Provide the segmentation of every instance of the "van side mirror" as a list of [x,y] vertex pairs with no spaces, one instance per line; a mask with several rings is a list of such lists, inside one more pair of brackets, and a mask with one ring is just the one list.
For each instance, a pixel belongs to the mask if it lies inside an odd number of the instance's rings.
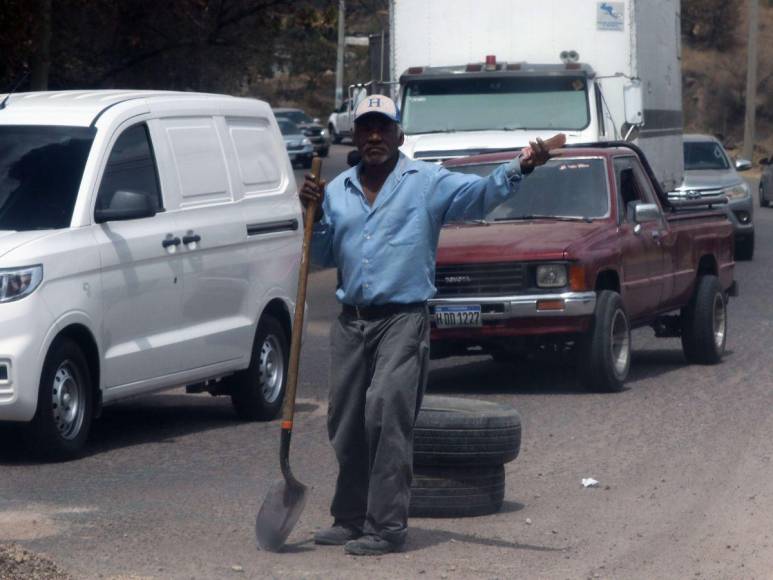
[[625,120],[627,124],[637,126],[643,124],[645,120],[643,110],[643,93],[640,79],[632,79],[631,82],[623,87],[624,97]]
[[660,210],[657,204],[643,203],[637,203],[634,207],[633,214],[634,212],[634,220],[636,224],[659,220],[661,216]]
[[735,169],[738,171],[746,171],[751,169],[752,165],[751,161],[744,159],[737,159],[735,162]]
[[113,195],[108,208],[95,209],[95,222],[100,223],[144,218],[154,216],[157,212],[156,204],[149,194],[142,192],[118,190]]

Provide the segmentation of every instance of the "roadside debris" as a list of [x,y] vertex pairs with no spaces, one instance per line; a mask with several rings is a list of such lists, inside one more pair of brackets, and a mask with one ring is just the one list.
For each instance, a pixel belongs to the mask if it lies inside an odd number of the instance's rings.
[[586,488],[591,487],[598,487],[599,483],[600,482],[592,478],[583,478],[581,481],[582,485]]

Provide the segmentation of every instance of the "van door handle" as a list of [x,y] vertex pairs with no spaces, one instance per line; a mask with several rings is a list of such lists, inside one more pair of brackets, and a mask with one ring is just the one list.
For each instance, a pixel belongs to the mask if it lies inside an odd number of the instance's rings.
[[197,243],[201,241],[201,236],[197,234],[192,234],[194,235],[185,235],[182,239],[182,243],[185,244]]
[[168,237],[162,241],[162,246],[163,248],[167,248],[171,246],[178,246],[182,243],[179,237]]

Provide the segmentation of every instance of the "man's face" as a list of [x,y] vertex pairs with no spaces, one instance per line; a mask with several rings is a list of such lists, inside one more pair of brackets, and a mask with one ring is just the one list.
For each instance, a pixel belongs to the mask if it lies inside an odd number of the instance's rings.
[[366,165],[379,165],[387,162],[395,156],[399,147],[403,142],[403,134],[398,124],[384,115],[374,113],[365,115],[355,122],[354,143],[362,156],[362,162]]

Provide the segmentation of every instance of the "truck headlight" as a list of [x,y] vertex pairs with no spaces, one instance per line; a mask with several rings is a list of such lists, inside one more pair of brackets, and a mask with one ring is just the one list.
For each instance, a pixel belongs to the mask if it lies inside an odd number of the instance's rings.
[[561,264],[549,264],[545,265],[538,265],[536,272],[536,282],[538,287],[545,288],[552,288],[563,287],[567,285],[567,270],[565,265]]
[[301,141],[301,145],[306,146],[311,145],[311,143],[310,139],[307,138],[303,138]]
[[0,303],[8,302],[20,299],[32,293],[39,285],[43,277],[43,269],[42,265],[37,265],[28,267],[12,269],[0,269]]
[[741,183],[730,187],[723,190],[723,194],[732,199],[737,198],[744,197],[749,195],[749,188],[745,181]]
[[323,138],[327,138],[328,136],[328,130],[326,129],[322,129],[321,134],[321,135]]

